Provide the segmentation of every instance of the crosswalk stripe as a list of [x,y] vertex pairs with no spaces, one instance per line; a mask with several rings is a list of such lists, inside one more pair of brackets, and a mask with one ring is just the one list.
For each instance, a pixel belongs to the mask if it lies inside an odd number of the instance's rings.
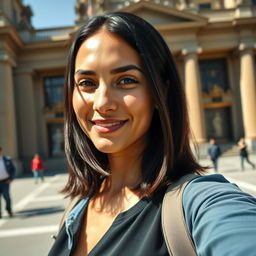
[[38,234],[48,233],[50,234],[58,231],[58,225],[52,225],[50,226],[45,226],[31,227],[25,228],[13,229],[1,230],[0,233],[0,238],[5,238],[10,237],[27,235]]
[[50,201],[54,201],[65,200],[63,195],[57,195],[55,196],[47,196],[37,197],[36,200],[37,202],[41,201],[40,202],[46,201],[48,202]]

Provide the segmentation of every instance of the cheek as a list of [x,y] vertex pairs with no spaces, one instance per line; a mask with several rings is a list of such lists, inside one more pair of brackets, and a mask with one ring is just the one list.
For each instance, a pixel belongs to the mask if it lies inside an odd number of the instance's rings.
[[134,119],[138,119],[143,120],[147,122],[151,122],[152,115],[153,111],[153,103],[148,93],[140,93],[136,95],[128,95],[124,97],[124,104],[126,105],[127,109]]
[[137,100],[138,101],[136,96],[132,95],[125,95],[123,98],[123,102],[127,109],[130,110],[128,109],[133,109],[134,105],[137,104]]
[[73,93],[72,101],[73,107],[74,110],[78,121],[79,121],[79,123],[83,122],[89,110],[90,102],[90,97],[87,96],[89,95],[84,95],[81,93],[76,89],[75,89]]

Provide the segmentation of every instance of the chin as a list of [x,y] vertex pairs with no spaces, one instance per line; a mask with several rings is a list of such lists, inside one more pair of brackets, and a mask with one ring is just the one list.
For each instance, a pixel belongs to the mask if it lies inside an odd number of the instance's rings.
[[98,140],[94,145],[100,152],[105,153],[114,153],[116,152],[116,148],[117,148],[115,144],[113,142],[106,140]]
[[112,146],[113,147],[109,146],[105,146],[107,145],[103,146],[96,146],[96,147],[100,152],[108,154],[115,153],[118,151]]

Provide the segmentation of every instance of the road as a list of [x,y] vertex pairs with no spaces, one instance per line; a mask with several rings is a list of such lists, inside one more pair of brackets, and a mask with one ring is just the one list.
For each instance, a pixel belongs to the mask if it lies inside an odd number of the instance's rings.
[[[27,256],[46,256],[53,242],[51,235],[57,231],[60,218],[64,208],[68,201],[58,192],[63,186],[67,179],[67,175],[63,173],[57,173],[46,177],[44,183],[40,183],[36,185],[31,177],[25,177],[16,179],[12,184],[11,190],[13,199],[14,217],[12,218],[7,217],[4,211],[1,211],[5,214],[0,221],[0,254],[3,256],[14,256],[18,255]],[[220,171],[227,179],[239,185],[241,189],[255,196],[256,198],[256,170],[252,170],[249,166],[243,173],[239,169],[239,158],[237,157],[224,157],[219,160]],[[210,165],[209,160],[201,160],[200,162],[205,165]],[[256,164],[256,155],[252,155],[251,160]],[[211,168],[208,173],[213,173]]]

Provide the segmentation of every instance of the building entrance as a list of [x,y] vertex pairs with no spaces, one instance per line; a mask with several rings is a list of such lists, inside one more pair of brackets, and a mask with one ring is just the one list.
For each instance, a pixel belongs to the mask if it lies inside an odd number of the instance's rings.
[[233,137],[232,128],[231,107],[233,103],[232,97],[232,92],[229,85],[227,69],[227,62],[225,58],[214,59],[202,60],[199,62],[202,87],[202,95],[205,115],[205,119],[206,135],[207,139],[214,138],[221,142],[231,141]]
[[214,138],[218,140],[223,142],[232,140],[232,134],[231,113],[231,108],[229,107],[222,107],[218,108],[213,108],[205,109],[205,119],[206,133],[207,139]]

